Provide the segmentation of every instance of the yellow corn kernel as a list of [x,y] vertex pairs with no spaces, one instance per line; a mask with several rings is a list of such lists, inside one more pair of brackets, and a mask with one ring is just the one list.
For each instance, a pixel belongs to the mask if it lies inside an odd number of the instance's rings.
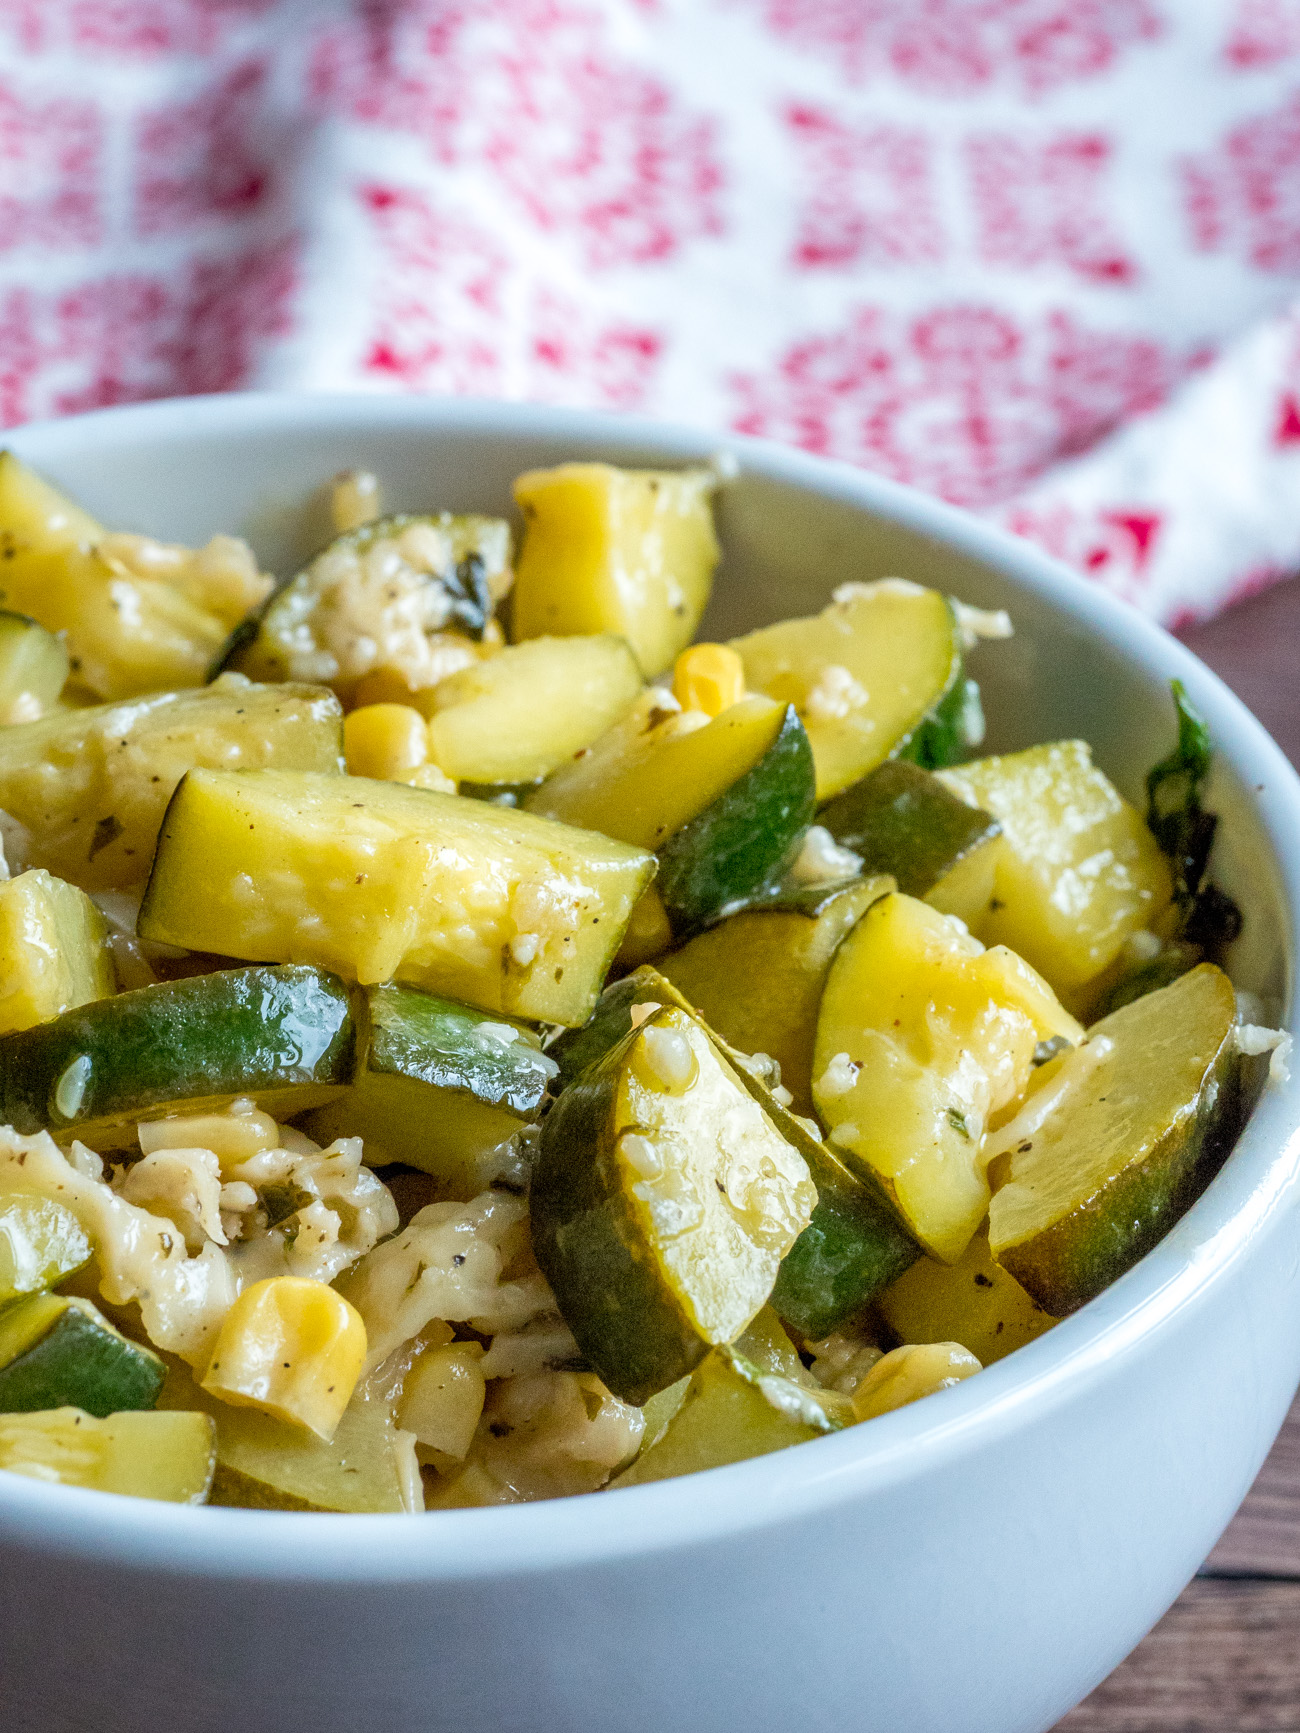
[[960,1344],[953,1342],[905,1345],[883,1356],[859,1383],[852,1396],[854,1412],[858,1422],[874,1418],[956,1384],[982,1370],[981,1362]]
[[412,773],[429,762],[427,725],[418,711],[407,704],[379,703],[354,710],[344,720],[344,746],[348,774],[384,781],[408,781]]
[[330,514],[336,534],[344,534],[378,518],[381,514],[381,494],[378,479],[372,472],[361,470],[350,470],[339,473],[330,484],[329,495]]
[[672,944],[672,930],[661,898],[652,884],[643,894],[633,909],[616,961],[620,969],[630,970],[663,955]]
[[427,1351],[413,1364],[404,1381],[398,1417],[398,1426],[414,1435],[420,1447],[460,1460],[467,1454],[484,1406],[486,1382],[478,1364],[484,1352],[481,1343],[457,1342]]
[[294,1277],[275,1277],[256,1282],[239,1296],[223,1322],[201,1387],[231,1405],[257,1408],[277,1418],[303,1426],[329,1442],[360,1378],[368,1347],[366,1327],[359,1313],[344,1297],[320,1281]]
[[713,643],[703,643],[690,646],[678,656],[674,667],[673,692],[684,711],[698,710],[714,718],[744,697],[744,667],[741,657],[729,646]]

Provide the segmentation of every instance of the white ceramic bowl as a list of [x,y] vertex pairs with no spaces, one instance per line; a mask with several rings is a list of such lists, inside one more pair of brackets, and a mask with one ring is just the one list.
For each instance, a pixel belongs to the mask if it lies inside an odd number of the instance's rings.
[[[1260,1467],[1300,1376],[1300,1078],[1266,1094],[1229,1162],[1191,1212],[1139,1266],[1054,1332],[957,1388],[857,1429],[735,1467],[610,1495],[417,1519],[192,1510],[67,1490],[0,1474],[0,1722],[6,1733],[433,1733],[662,1733],[777,1733],[850,1727],[876,1733],[1039,1733],[1090,1690],[1162,1615],[1209,1551]],[[295,507],[309,489],[343,465],[375,468],[394,508],[506,509],[519,470],[576,456],[668,465],[729,447],[741,465],[719,508],[725,558],[707,628],[719,634],[820,607],[837,581],[900,573],[1014,612],[1018,637],[978,657],[994,749],[1081,734],[1131,797],[1172,736],[1167,680],[1177,674],[1208,719],[1220,751],[1212,796],[1223,817],[1216,870],[1247,910],[1234,973],[1288,1016],[1300,880],[1300,784],[1272,742],[1217,679],[1167,636],[1020,542],[887,481],[771,446],[588,414],[450,401],[252,395],[129,408],[16,432],[12,446],[113,524],[186,540],[243,528],[274,570],[289,560]]]

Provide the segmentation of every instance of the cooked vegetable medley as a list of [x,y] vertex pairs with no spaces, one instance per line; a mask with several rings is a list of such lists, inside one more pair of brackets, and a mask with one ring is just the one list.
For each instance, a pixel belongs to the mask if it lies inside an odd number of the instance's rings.
[[693,643],[719,557],[710,466],[668,473],[575,462],[518,478],[521,524],[441,510],[384,517],[375,476],[339,476],[326,500],[336,537],[278,585],[227,535],[196,551],[106,529],[11,454],[0,455],[0,1251],[0,1468],[44,1480],[188,1503],[339,1512],[416,1512],[554,1497],[690,1474],[862,1424],[972,1376],[1094,1298],[1166,1233],[1223,1161],[1276,1035],[1243,1019],[1222,962],[1242,915],[1207,875],[1216,819],[1203,806],[1211,743],[1177,687],[1177,747],[1150,772],[1146,813],[1129,805],[1079,739],[982,759],[978,668],[1012,624],[899,577],[845,574],[825,610],[724,643]]

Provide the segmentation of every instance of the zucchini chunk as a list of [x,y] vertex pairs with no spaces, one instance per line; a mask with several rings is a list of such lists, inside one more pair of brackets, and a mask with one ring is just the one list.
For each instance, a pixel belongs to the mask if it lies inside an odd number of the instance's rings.
[[45,1128],[64,1140],[76,1136],[100,1151],[132,1146],[138,1123],[180,1113],[220,1112],[238,1097],[250,1097],[281,1120],[331,1098],[352,1078],[356,1040],[347,987],[337,978],[311,967],[243,967],[149,985],[75,1009],[36,1027],[0,1037],[0,1119],[27,1136]]
[[[805,1159],[818,1196],[808,1223],[783,1258],[770,1299],[782,1318],[810,1338],[826,1334],[890,1283],[921,1254],[879,1185],[852,1172],[832,1149],[776,1100],[761,1074],[764,1068],[707,1031],[735,1076],[783,1138]],[[548,1050],[561,1069],[561,1087],[566,1087],[629,1035],[636,1005],[671,1006],[691,1014],[691,1007],[673,983],[650,967],[643,967],[606,989],[587,1027],[563,1034]]]
[[734,1345],[712,1351],[691,1377],[657,1436],[648,1440],[634,1463],[610,1484],[617,1489],[722,1466],[782,1449],[854,1423],[851,1399],[816,1385],[770,1308],[763,1311]]
[[142,937],[218,954],[314,963],[367,985],[395,978],[485,1009],[545,1021],[579,1025],[589,1013],[637,899],[655,871],[652,857],[638,849],[527,814],[436,792],[356,778],[268,771],[247,775],[197,771],[184,778],[168,810],[138,922]]
[[614,1394],[637,1405],[693,1369],[711,1348],[735,1340],[766,1302],[781,1259],[807,1224],[817,1198],[805,1161],[775,1130],[698,1023],[675,1007],[663,1005],[651,1012],[600,1064],[562,1094],[545,1120],[530,1200],[535,1256],[582,1351]]
[[73,1212],[55,1200],[33,1192],[0,1192],[0,1309],[21,1296],[42,1292],[83,1267],[92,1256],[91,1242]]
[[447,678],[438,685],[428,731],[434,762],[451,778],[481,784],[532,784],[580,754],[627,713],[642,690],[641,671],[627,641],[611,634],[587,637],[531,639]]
[[1003,829],[995,866],[993,900],[971,928],[987,945],[1009,945],[1061,992],[1077,993],[1109,966],[1132,933],[1155,927],[1169,906],[1172,888],[1168,863],[1142,818],[1092,762],[1090,748],[1084,741],[1063,741],[1004,756],[988,758],[940,773],[940,780],[959,797],[995,816]]
[[816,1020],[826,976],[836,949],[869,905],[895,887],[889,878],[875,877],[852,882],[800,901],[736,913],[661,960],[658,969],[726,1042],[744,1053],[765,1052],[779,1064],[780,1082],[791,1093],[794,1112],[806,1115],[813,1113],[811,1086]]
[[156,690],[200,685],[227,632],[225,622],[167,579],[134,568],[98,523],[7,452],[0,454],[0,607],[29,615],[50,631],[65,633],[73,679],[103,699],[120,699]]
[[[1240,1064],[1234,1037],[1235,996],[1229,979],[1213,965],[1203,963],[1171,985],[1133,1001],[1092,1027],[1085,1044],[1058,1062],[1059,1074],[1004,1132],[1006,1176],[989,1209],[989,1234],[992,1256],[1046,1311],[1063,1318],[1100,1293],[1158,1242],[1198,1194],[1221,1158],[1238,1113]],[[1050,1112],[1041,1112],[1050,1090]]]
[[778,877],[796,851],[813,815],[813,765],[807,735],[791,707],[749,696],[704,725],[689,725],[690,712],[668,717],[628,734],[626,751],[602,753],[599,743],[589,760],[579,760],[545,782],[526,802],[529,810],[658,851],[661,865],[656,887],[675,931],[682,936],[710,922],[729,904],[749,899]]
[[342,769],[342,712],[335,697],[319,687],[256,686],[234,677],[197,692],[163,692],[133,703],[80,709],[0,730],[0,808],[31,831],[30,863],[91,891],[137,885],[147,873],[166,805],[182,776],[197,765],[249,770],[266,767],[333,772]]
[[118,1411],[153,1408],[165,1376],[165,1366],[154,1352],[118,1332],[89,1300],[54,1294],[33,1294],[12,1304],[0,1314],[0,1413],[27,1412],[72,1407],[102,1418]]
[[100,912],[82,890],[51,876],[40,868],[0,883],[0,1034],[31,1027],[71,1009],[113,994],[116,984],[106,925]]
[[468,1201],[484,1189],[477,1163],[539,1116],[558,1065],[541,1050],[539,1038],[518,1024],[498,1021],[491,1014],[391,982],[365,990],[368,1034],[365,1056],[353,1085],[336,1100],[314,1112],[302,1123],[308,1135],[325,1146],[340,1136],[362,1136],[370,1166],[400,1162],[420,1169],[438,1179],[437,1196]]
[[447,513],[391,516],[370,521],[338,537],[305,568],[274,591],[258,616],[236,627],[213,669],[233,668],[257,680],[318,682],[330,685],[347,698],[363,678],[391,672],[412,692],[424,689],[477,659],[477,646],[492,627],[494,604],[510,589],[510,532],[503,519]]
[[814,1060],[814,1098],[835,1146],[854,1170],[878,1180],[923,1248],[947,1264],[959,1259],[988,1209],[990,1193],[981,1152],[990,1117],[1014,1103],[1029,1081],[1038,1044],[1058,1036],[1078,1042],[1083,1031],[1031,968],[1004,947],[986,951],[956,923],[918,900],[894,892],[871,906],[842,944],[830,968],[819,1015]]
[[64,641],[24,614],[0,611],[0,725],[38,720],[56,708],[69,673],[69,655]]
[[811,740],[816,769],[818,800],[826,800],[861,779],[885,759],[902,754],[946,699],[945,721],[931,741],[926,735],[914,743],[928,763],[940,761],[966,700],[960,632],[954,607],[942,594],[896,578],[839,586],[830,605],[817,616],[782,621],[731,643],[744,661],[747,688],[795,706]]
[[647,676],[660,674],[691,641],[708,600],[720,552],[712,520],[711,499],[719,480],[713,469],[697,468],[675,472],[623,470],[603,463],[567,463],[552,469],[526,472],[515,481],[514,492],[525,522],[513,604],[513,634],[516,639],[614,632],[627,639]]
[[861,857],[865,873],[890,873],[901,890],[970,925],[984,915],[991,899],[1001,826],[997,819],[955,795],[938,777],[903,759],[887,761],[819,810],[818,820],[840,844]]
[[190,1505],[206,1503],[215,1468],[214,1427],[208,1415],[192,1412],[121,1412],[99,1419],[72,1406],[47,1412],[0,1415],[0,1469],[59,1484]]
[[957,1342],[987,1367],[1052,1328],[1056,1321],[991,1257],[987,1229],[980,1229],[956,1264],[949,1266],[923,1256],[876,1298],[880,1314],[901,1340],[909,1344]]
[[400,1513],[410,1508],[410,1491],[393,1416],[394,1400],[377,1377],[364,1381],[354,1393],[328,1443],[309,1430],[250,1407],[234,1407],[199,1387],[189,1366],[168,1355],[167,1378],[158,1402],[162,1411],[198,1410],[215,1433],[215,1464],[210,1503],[242,1508],[363,1513]]

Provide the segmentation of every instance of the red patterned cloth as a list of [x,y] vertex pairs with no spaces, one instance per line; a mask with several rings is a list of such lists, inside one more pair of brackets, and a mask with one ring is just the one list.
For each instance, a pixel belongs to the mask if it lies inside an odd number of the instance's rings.
[[903,479],[996,516],[1166,622],[1205,614],[1300,564],[1300,63],[1300,0],[0,0],[0,423],[163,395],[261,385],[481,394],[624,409],[775,437]]

